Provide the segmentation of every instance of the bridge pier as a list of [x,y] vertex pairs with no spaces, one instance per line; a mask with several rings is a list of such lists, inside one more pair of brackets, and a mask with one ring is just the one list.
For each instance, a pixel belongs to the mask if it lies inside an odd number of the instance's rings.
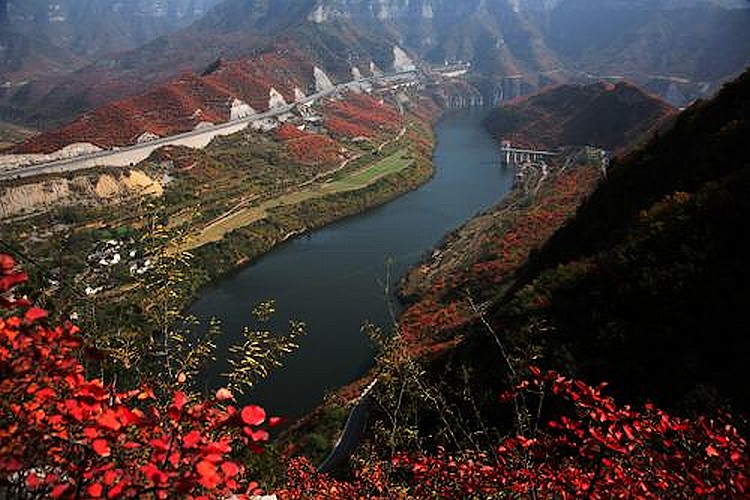
[[557,153],[548,151],[544,151],[516,148],[514,148],[510,142],[503,142],[501,149],[503,161],[503,165],[517,165],[521,163],[535,161],[543,161],[551,157],[557,156]]

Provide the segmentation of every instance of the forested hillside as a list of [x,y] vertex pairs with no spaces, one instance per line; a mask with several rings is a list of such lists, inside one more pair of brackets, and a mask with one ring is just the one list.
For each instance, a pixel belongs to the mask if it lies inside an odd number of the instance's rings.
[[[631,154],[611,165],[607,178],[579,210],[577,216],[530,259],[512,288],[493,305],[489,317],[520,366],[533,362],[582,376],[588,380],[608,380],[615,392],[635,401],[651,400],[684,410],[711,409],[725,405],[747,413],[749,408],[742,381],[747,378],[750,343],[746,306],[750,301],[747,284],[750,273],[742,241],[750,229],[747,193],[750,186],[750,143],[750,71],[725,87],[713,101],[698,103],[678,117],[673,127]],[[479,336],[460,349],[472,359],[483,359],[484,370],[499,363],[486,355],[489,339]]]
[[616,84],[600,83],[588,85],[563,85],[530,97],[495,108],[486,120],[487,127],[496,137],[531,146],[553,148],[565,145],[590,145],[611,150],[633,144],[653,131],[668,117],[677,112],[674,108],[656,97],[648,94],[634,85],[625,82]]

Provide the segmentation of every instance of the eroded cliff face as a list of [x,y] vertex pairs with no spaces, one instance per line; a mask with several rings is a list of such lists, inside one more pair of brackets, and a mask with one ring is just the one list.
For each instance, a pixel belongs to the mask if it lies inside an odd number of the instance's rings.
[[0,5],[6,27],[14,32],[45,37],[54,46],[70,50],[78,55],[96,55],[115,50],[134,48],[156,37],[188,25],[203,16],[210,8],[219,3],[219,0],[101,0],[93,1],[67,0],[3,0]]
[[390,41],[399,47],[393,58],[396,63],[403,59],[401,51],[411,57],[433,64],[442,64],[446,62],[471,62],[476,70],[488,73],[508,75],[525,74],[535,75],[541,72],[552,70],[560,64],[553,52],[547,45],[536,21],[544,14],[540,11],[551,9],[557,3],[538,0],[319,0],[308,15],[308,21],[323,29],[343,23],[349,23],[370,31],[374,35]]
[[408,18],[409,19],[444,20],[451,17],[456,20],[472,15],[485,14],[494,9],[501,8],[509,9],[515,12],[537,10],[547,10],[555,8],[562,0],[420,0],[318,0],[309,16],[309,20],[320,23],[328,22],[338,19],[376,19],[382,21]]
[[68,206],[88,206],[119,202],[146,196],[161,196],[164,190],[162,184],[141,170],[132,170],[119,174],[108,173],[95,175],[81,175],[70,178],[54,178],[0,188],[0,221],[19,216],[41,213]]

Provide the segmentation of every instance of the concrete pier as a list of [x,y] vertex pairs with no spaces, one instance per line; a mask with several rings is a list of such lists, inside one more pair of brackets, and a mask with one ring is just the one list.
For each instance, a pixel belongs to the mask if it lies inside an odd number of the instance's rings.
[[529,162],[534,162],[543,161],[552,157],[557,156],[558,153],[548,151],[517,148],[513,147],[512,143],[508,142],[503,142],[501,149],[503,157],[503,164],[507,166],[512,165],[516,165]]

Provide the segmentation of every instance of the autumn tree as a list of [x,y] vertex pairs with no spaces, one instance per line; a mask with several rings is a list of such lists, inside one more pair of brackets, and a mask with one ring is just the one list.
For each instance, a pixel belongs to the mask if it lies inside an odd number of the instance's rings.
[[158,398],[149,386],[121,392],[116,385],[88,377],[81,362],[86,350],[78,328],[70,323],[54,326],[45,311],[13,295],[13,288],[27,280],[26,274],[18,270],[13,259],[3,255],[0,259],[0,451],[0,493],[7,498],[164,498],[174,494],[187,498],[203,498],[255,493],[259,491],[243,462],[243,456],[261,451],[261,445],[270,437],[264,425],[274,426],[279,419],[267,419],[263,409],[256,406],[236,407],[232,392],[220,388],[212,398],[192,397],[184,387],[187,378],[182,374],[177,375],[169,399]]

